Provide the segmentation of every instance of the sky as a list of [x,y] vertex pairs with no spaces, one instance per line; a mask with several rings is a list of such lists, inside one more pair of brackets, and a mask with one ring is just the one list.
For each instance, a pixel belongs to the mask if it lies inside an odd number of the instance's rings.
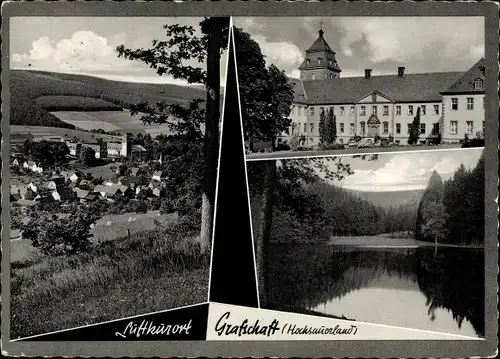
[[353,158],[349,156],[342,158],[342,162],[350,165],[355,173],[340,181],[336,180],[331,183],[347,189],[376,192],[417,190],[426,188],[431,175],[435,170],[439,173],[444,181],[450,179],[462,163],[466,169],[472,169],[476,166],[483,150],[479,148],[473,149],[440,150],[411,152],[401,152],[389,154],[379,154],[378,159],[374,161]]
[[407,73],[454,71],[466,71],[484,55],[484,21],[482,17],[322,17],[234,17],[233,21],[235,27],[241,28],[252,36],[259,44],[268,64],[272,63],[283,70],[290,76],[299,77],[298,68],[304,59],[305,51],[317,39],[321,20],[325,39],[336,54],[336,59],[342,71],[341,77],[364,76],[364,69],[372,68],[372,75],[395,74],[398,66],[405,66]]
[[[163,29],[163,25],[170,24],[191,25],[196,29],[196,34],[200,34],[199,24],[204,18],[186,17],[167,18],[159,17],[12,17],[10,21],[10,65],[12,69],[34,69],[58,72],[66,72],[84,74],[122,81],[156,83],[170,83],[184,85],[188,83],[166,75],[158,76],[155,71],[139,61],[134,61],[118,58],[115,47],[122,44],[131,49],[150,48],[153,39],[165,40],[167,38]],[[221,79],[225,79],[225,53],[221,59]],[[204,64],[198,64],[196,61],[184,63],[204,68]]]

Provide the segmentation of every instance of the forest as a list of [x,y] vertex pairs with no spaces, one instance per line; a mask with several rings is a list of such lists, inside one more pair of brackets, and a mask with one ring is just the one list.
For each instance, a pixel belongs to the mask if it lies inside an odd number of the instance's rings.
[[419,204],[416,222],[415,235],[417,240],[460,245],[483,245],[485,236],[484,225],[484,205],[485,201],[484,186],[485,181],[484,162],[484,152],[473,170],[467,170],[462,164],[455,172],[452,178],[444,182],[438,173],[434,172],[431,178]]
[[[282,243],[290,242],[317,241],[327,241],[333,236],[369,236],[387,233],[414,232],[418,203],[414,202],[396,206],[388,207],[376,206],[353,193],[313,175],[307,183],[302,182],[290,189],[291,180],[283,176],[278,176],[275,188],[270,240]],[[259,222],[260,206],[258,184],[254,182],[260,177],[258,164],[252,162],[248,164],[249,172],[252,213],[252,221],[255,233]],[[281,160],[286,164],[282,168],[286,167],[288,160]]]

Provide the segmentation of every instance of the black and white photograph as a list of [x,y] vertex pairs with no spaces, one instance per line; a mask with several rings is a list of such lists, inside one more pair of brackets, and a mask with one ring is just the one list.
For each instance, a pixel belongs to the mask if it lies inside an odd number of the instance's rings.
[[11,113],[3,119],[10,121],[10,339],[17,339],[142,314],[207,302],[224,79],[230,17],[11,17],[8,82]]
[[247,161],[250,202],[255,246],[260,306],[269,309],[442,333],[454,334],[474,338],[483,338],[485,331],[484,260],[485,226],[484,204],[485,166],[483,148],[421,152],[404,152],[325,157]]
[[246,143],[247,158],[271,158],[368,152],[433,150],[484,146],[485,110],[485,60],[484,17],[362,17],[234,17],[235,41],[244,132]]

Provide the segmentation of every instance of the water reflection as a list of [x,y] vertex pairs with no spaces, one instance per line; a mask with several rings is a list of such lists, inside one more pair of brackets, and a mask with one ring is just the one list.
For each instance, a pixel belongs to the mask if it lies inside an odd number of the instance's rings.
[[345,248],[317,245],[271,245],[270,253],[268,284],[270,308],[286,310],[294,309],[298,311],[305,309],[360,321],[471,336],[484,336],[484,254],[482,250],[451,248],[439,248],[436,254],[434,248],[396,249],[379,249]]

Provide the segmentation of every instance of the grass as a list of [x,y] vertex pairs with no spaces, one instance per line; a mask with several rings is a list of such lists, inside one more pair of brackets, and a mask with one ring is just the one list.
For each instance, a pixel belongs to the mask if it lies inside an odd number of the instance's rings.
[[51,113],[64,122],[75,126],[81,129],[89,131],[93,129],[99,129],[101,128],[106,131],[112,131],[138,133],[149,133],[154,137],[158,134],[162,133],[166,134],[171,132],[169,126],[165,124],[161,125],[144,125],[139,116],[140,115],[132,116],[128,110],[123,111],[61,111],[53,112]]
[[198,239],[193,232],[176,223],[115,240],[101,243],[90,252],[71,256],[51,257],[37,257],[11,263],[11,338],[22,337],[144,313],[204,302],[207,296],[209,261],[209,253],[201,253]]

